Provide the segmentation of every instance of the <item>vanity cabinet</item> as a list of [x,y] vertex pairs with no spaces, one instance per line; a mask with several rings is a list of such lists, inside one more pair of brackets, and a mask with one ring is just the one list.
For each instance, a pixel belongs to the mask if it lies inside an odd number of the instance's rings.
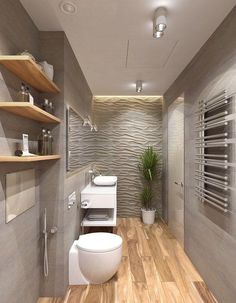
[[[83,220],[81,224],[83,226],[116,226],[117,208],[117,184],[110,186],[97,186],[91,183],[81,192],[81,208],[87,210]],[[109,219],[103,220],[89,220],[89,215],[97,216],[95,214],[101,215],[102,209],[107,215]]]

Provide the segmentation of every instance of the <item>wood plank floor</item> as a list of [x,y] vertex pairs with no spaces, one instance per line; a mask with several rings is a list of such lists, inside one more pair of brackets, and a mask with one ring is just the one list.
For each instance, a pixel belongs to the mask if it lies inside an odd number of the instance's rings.
[[123,237],[123,254],[122,261],[117,274],[108,282],[102,285],[76,286],[71,286],[69,298],[66,303],[168,303],[217,303],[217,302],[190,261],[177,241],[169,231],[167,226],[161,222],[156,223],[152,226],[143,225],[138,218],[122,218],[118,220],[118,225],[115,232]]
[[177,241],[172,235],[165,224],[158,222],[151,226],[143,225],[138,218],[130,218],[124,219],[122,218],[118,220],[118,225],[114,231],[123,237],[123,257],[117,274],[109,281],[103,285],[73,286],[69,287],[70,294],[64,303],[217,303],[217,302],[190,261]]

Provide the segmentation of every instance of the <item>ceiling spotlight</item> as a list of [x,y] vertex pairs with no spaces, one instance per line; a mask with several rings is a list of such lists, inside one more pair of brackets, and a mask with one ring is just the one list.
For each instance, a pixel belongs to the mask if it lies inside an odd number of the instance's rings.
[[63,13],[68,14],[76,14],[77,12],[77,8],[76,4],[72,1],[71,0],[69,1],[65,0],[60,3],[60,8]]
[[137,93],[141,93],[143,88],[143,84],[142,80],[137,80],[136,83],[136,91]]
[[157,8],[154,15],[153,24],[153,37],[156,38],[161,38],[164,34],[164,32],[167,27],[167,18],[166,20],[167,15],[167,11],[164,7],[160,7],[158,8]]
[[161,38],[164,34],[164,32],[156,31],[153,33],[153,36],[156,38]]

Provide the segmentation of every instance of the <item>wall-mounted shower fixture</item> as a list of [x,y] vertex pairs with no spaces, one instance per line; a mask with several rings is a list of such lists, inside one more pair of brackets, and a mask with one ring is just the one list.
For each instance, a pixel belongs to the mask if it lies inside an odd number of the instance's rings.
[[143,89],[143,84],[142,80],[137,80],[136,83],[136,91],[137,93],[141,93]]
[[43,260],[44,276],[47,277],[48,277],[49,271],[48,251],[48,240],[49,234],[53,235],[57,233],[57,227],[55,226],[52,227],[48,233],[47,226],[47,211],[45,207],[44,211],[43,218],[43,227],[44,245],[44,255]]
[[47,225],[47,214],[46,207],[44,211],[43,222],[43,227],[44,243],[44,276],[47,277],[48,275],[48,255],[47,242],[48,238]]
[[153,23],[153,37],[156,38],[161,38],[164,34],[164,32],[167,27],[167,12],[166,8],[162,7],[158,7],[160,8],[157,8],[154,14]]

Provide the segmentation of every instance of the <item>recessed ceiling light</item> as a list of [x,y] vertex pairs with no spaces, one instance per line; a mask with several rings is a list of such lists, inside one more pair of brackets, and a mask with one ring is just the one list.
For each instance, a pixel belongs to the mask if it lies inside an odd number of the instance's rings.
[[77,12],[77,7],[75,3],[71,1],[65,1],[67,0],[63,1],[60,4],[60,8],[63,13],[68,14],[76,14]]

